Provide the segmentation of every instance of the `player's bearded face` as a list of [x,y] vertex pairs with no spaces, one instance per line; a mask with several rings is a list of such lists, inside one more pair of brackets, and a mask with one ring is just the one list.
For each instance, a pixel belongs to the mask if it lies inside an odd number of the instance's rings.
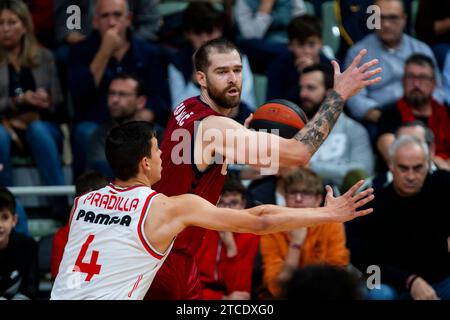
[[210,98],[218,105],[223,108],[230,109],[237,107],[240,103],[240,97],[242,88],[241,84],[237,83],[230,83],[223,89],[215,85],[211,82],[207,80],[207,91]]

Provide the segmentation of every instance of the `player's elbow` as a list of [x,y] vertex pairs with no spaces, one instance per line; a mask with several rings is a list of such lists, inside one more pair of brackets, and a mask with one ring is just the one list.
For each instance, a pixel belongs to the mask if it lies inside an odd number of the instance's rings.
[[309,151],[310,150],[305,150],[302,152],[298,152],[298,154],[296,157],[296,164],[294,165],[304,167],[308,166],[309,163],[311,159],[312,155]]
[[270,222],[268,218],[268,217],[263,216],[259,216],[257,217],[256,217],[255,221],[251,228],[252,229],[251,232],[257,235],[263,235],[271,232],[269,231],[270,227]]
[[305,144],[295,139],[290,139],[290,142],[286,149],[285,156],[286,157],[282,157],[281,166],[286,167],[290,167],[297,166],[303,167],[307,166],[313,154],[312,153]]
[[267,215],[263,212],[268,209],[268,206],[264,205],[263,207],[262,205],[262,212],[257,217],[256,215],[254,223],[252,226],[252,231],[254,234],[261,235],[267,234],[272,232],[274,225],[270,215]]

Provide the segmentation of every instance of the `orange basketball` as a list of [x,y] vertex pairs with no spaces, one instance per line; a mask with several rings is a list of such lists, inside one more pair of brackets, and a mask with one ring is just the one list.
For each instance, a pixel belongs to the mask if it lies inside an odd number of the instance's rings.
[[292,138],[298,131],[304,127],[307,122],[307,117],[303,110],[297,105],[291,101],[280,99],[276,99],[263,104],[254,112],[252,121],[250,123],[250,128],[257,130],[266,129],[269,133],[273,129],[279,129],[279,136],[286,138]]

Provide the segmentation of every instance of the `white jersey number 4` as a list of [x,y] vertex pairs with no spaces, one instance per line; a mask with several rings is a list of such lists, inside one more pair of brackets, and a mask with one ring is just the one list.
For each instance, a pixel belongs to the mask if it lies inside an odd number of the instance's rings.
[[89,246],[93,241],[96,236],[91,234],[88,237],[84,244],[83,244],[76,260],[75,266],[73,270],[75,272],[79,272],[87,274],[85,281],[89,282],[93,276],[100,273],[102,265],[97,264],[98,257],[99,255],[99,251],[93,250],[92,252],[90,261],[87,263],[82,261],[86,255]]

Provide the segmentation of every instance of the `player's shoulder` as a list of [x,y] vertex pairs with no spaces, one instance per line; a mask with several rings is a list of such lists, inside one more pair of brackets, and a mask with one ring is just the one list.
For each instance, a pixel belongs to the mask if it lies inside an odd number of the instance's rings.
[[242,125],[233,119],[219,114],[211,114],[202,119],[201,123],[202,123],[203,127],[211,128],[216,129],[231,129],[244,128]]
[[153,199],[152,204],[153,211],[157,213],[161,217],[165,216],[166,217],[172,216],[173,217],[179,213],[186,212],[186,209],[189,204],[188,198],[195,195],[187,194],[180,195],[174,196],[167,196],[159,192]]
[[207,201],[197,195],[189,193],[184,194],[172,196],[168,196],[162,195],[158,200],[160,204],[169,208],[176,209],[174,208],[179,208],[184,210],[186,209],[186,205],[188,205],[192,204],[192,203],[197,200],[203,201]]
[[154,207],[158,207],[167,208],[173,204],[173,200],[170,198],[174,198],[164,195],[166,194],[154,192],[156,193],[154,194],[152,194],[152,206]]
[[220,115],[215,111],[208,105],[201,100],[199,96],[196,96],[185,100],[175,107],[172,116],[178,125],[182,127],[194,123],[198,121],[202,121],[206,117],[213,115]]
[[159,202],[164,204],[165,205],[171,206],[176,205],[183,202],[192,197],[197,197],[196,195],[187,193],[185,194],[183,194],[171,196],[167,196],[163,194],[158,194],[160,195],[158,200]]

